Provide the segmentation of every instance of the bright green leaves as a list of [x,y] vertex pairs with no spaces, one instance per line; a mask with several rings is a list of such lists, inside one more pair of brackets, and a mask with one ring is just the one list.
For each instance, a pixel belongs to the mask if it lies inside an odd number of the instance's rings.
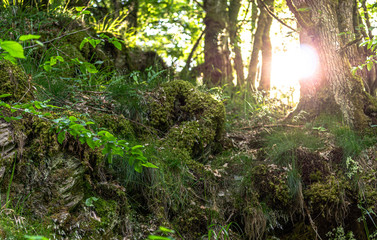
[[87,198],[85,202],[85,205],[89,207],[94,207],[94,204],[93,203],[99,200],[97,197],[89,197],[91,198]]
[[[25,59],[24,51],[22,45],[19,43],[15,41],[4,41],[0,38],[0,50],[4,50],[0,53],[0,59],[5,59],[10,61],[14,64],[16,62],[16,58]],[[30,40],[37,39],[41,36],[37,35],[23,35],[18,39],[21,41],[25,41]]]
[[122,50],[122,46],[121,42],[123,42],[114,37],[110,37],[103,33],[102,33],[98,36],[100,37],[99,39],[95,39],[91,37],[88,37],[84,38],[80,44],[80,51],[84,47],[86,43],[88,43],[94,48],[96,48],[98,44],[104,44],[105,41],[107,41],[113,44],[117,49]]
[[10,56],[16,58],[25,58],[23,49],[22,45],[14,41],[1,41],[0,43],[0,47],[8,53],[9,53]]
[[86,43],[90,43],[91,44],[93,48],[97,48],[95,47],[102,42],[101,41],[100,39],[94,39],[90,37],[85,37],[87,38],[84,38],[80,44],[80,46],[79,47],[81,51],[82,49],[85,45]]
[[64,62],[64,58],[60,56],[52,56],[49,61],[47,61],[42,65],[44,69],[48,72],[50,72],[52,70],[53,66],[57,64],[59,62],[57,61]]
[[[39,110],[43,108],[50,108],[55,106],[48,105],[46,104],[48,101],[41,102],[37,101],[33,101],[22,104],[13,104],[11,105],[7,103],[0,100],[0,109],[2,108],[8,109],[11,113],[20,112],[21,114],[21,115],[17,116],[8,116],[4,115],[2,111],[0,110],[0,118],[1,118],[8,122],[15,120],[19,120],[22,119],[22,114],[22,113],[30,113],[36,116],[41,117],[46,117],[51,115],[49,112],[45,113],[38,111]],[[10,94],[2,94],[1,96],[0,94],[0,98],[4,98],[12,95]]]
[[24,35],[20,36],[19,40],[21,41],[25,41],[33,39],[39,39],[40,37],[40,35],[35,35],[27,34],[29,35]]
[[58,134],[58,141],[61,145],[64,141],[67,133],[68,133],[79,140],[81,144],[86,144],[93,150],[97,148],[102,149],[102,154],[107,155],[109,165],[113,164],[113,156],[116,155],[128,160],[128,163],[134,167],[135,171],[140,172],[142,171],[142,167],[157,168],[154,164],[148,162],[144,156],[142,151],[143,145],[137,145],[132,147],[128,146],[128,142],[124,140],[120,140],[112,134],[110,132],[102,130],[97,133],[94,133],[86,127],[95,123],[89,121],[87,122],[76,118],[73,115],[68,118],[65,117],[53,120],[55,124],[56,130]]
[[370,49],[373,54],[374,52],[374,55],[369,55],[364,63],[354,67],[351,70],[353,74],[355,74],[357,70],[361,70],[365,67],[367,67],[367,70],[370,71],[372,70],[374,65],[377,64],[376,56],[377,54],[377,39],[376,37],[372,39],[370,39],[368,38],[359,45],[362,46],[366,46],[369,51]]
[[[149,235],[148,238],[150,240],[174,240],[174,238],[170,236],[166,237],[165,236]],[[164,227],[160,226],[158,231],[157,232],[161,233],[163,235],[170,235],[175,233],[175,231]]]

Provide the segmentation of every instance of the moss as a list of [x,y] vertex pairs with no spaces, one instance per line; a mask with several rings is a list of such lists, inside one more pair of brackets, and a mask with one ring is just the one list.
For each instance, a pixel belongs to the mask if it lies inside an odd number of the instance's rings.
[[313,239],[317,239],[317,237],[313,229],[310,225],[306,225],[304,222],[300,222],[300,223],[295,224],[291,233],[287,234],[280,238],[280,239],[285,240],[292,240]]
[[14,102],[27,102],[33,99],[32,91],[33,93],[33,88],[31,84],[28,80],[26,75],[19,66],[15,65],[8,61],[2,60],[0,63],[0,94],[11,94],[13,95],[8,97],[0,99],[2,100]]
[[113,115],[102,113],[96,113],[91,116],[96,123],[99,128],[104,128],[106,129],[115,135],[122,138],[130,139],[134,139],[135,137],[135,133],[132,125],[130,121],[126,119],[121,115]]
[[117,221],[119,211],[117,202],[113,200],[105,200],[101,198],[100,197],[97,201],[93,202],[95,212],[97,213],[99,218],[100,218],[100,223],[98,224],[102,227],[110,227],[108,226],[114,224],[114,221]]
[[166,133],[166,137],[174,147],[182,147],[188,150],[194,156],[199,153],[205,148],[213,143],[218,142],[222,139],[224,129],[225,109],[222,103],[214,99],[211,95],[200,92],[190,83],[180,80],[164,84],[152,94],[149,99],[149,124],[163,132]]
[[326,220],[330,222],[333,220],[338,221],[342,221],[342,217],[344,217],[348,207],[349,202],[346,201],[346,192],[351,190],[350,188],[351,184],[344,179],[343,177],[339,176],[336,179],[335,176],[329,176],[326,180],[318,182],[311,184],[308,188],[304,190],[304,198],[308,200],[313,211],[322,215]]
[[189,152],[191,156],[198,156],[203,153],[204,149],[208,146],[214,141],[215,133],[212,129],[208,128],[202,128],[199,123],[199,121],[191,121],[187,122],[182,122],[179,126],[175,126],[171,128],[166,137],[168,142],[170,146],[185,149]]
[[251,171],[251,183],[253,187],[257,190],[259,197],[260,201],[266,202],[270,206],[274,206],[285,209],[290,207],[292,203],[292,199],[288,185],[287,181],[288,173],[282,169],[278,169],[276,165],[268,165],[262,164],[254,167]]

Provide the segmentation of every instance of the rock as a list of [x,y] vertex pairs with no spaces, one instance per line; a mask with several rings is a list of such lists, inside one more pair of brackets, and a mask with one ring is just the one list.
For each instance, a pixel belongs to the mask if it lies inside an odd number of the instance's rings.
[[170,146],[185,149],[193,156],[197,156],[202,153],[205,149],[209,149],[221,141],[223,137],[225,117],[225,112],[224,105],[219,101],[215,99],[209,94],[201,92],[194,87],[191,83],[180,80],[176,80],[164,84],[154,92],[149,95],[149,112],[148,114],[149,124],[163,133]]

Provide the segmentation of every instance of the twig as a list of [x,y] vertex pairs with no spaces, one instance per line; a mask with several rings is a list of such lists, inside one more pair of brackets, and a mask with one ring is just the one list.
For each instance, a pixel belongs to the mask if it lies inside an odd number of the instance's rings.
[[336,51],[339,52],[343,52],[344,50],[352,45],[356,44],[357,43],[363,39],[363,36],[360,36],[360,37],[356,39],[349,42],[345,45]]
[[311,223],[312,228],[316,234],[316,235],[318,238],[318,239],[322,240],[322,239],[319,234],[317,230],[317,228],[314,222],[311,217],[310,213],[307,207],[305,205],[304,207],[307,213],[309,219],[310,225]]
[[196,0],[193,1],[198,4],[201,8],[205,10],[203,5]]
[[[44,44],[49,43],[62,38],[67,36],[75,34],[80,32],[85,31],[91,28],[88,28],[90,27],[83,29],[70,33],[66,34],[56,38],[43,42],[42,43]],[[39,46],[39,44],[35,44],[33,45],[24,47],[24,49],[32,48],[38,46]]]
[[258,2],[260,2],[269,14],[279,22],[286,27],[290,29],[295,32],[299,32],[298,31],[285,23],[274,14],[262,0],[258,0]]
[[240,129],[243,130],[250,130],[258,128],[268,128],[281,127],[285,127],[300,128],[304,127],[303,125],[299,125],[285,124],[270,124],[266,125],[258,125],[250,127],[245,127]]

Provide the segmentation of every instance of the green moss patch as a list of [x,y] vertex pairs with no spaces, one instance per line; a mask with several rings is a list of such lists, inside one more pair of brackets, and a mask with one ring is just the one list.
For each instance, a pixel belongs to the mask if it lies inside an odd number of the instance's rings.
[[6,60],[2,60],[0,63],[0,94],[11,94],[13,95],[6,98],[1,99],[4,100],[14,102],[25,102],[30,101],[33,97],[33,88],[32,83],[28,80],[27,76],[20,67]]

